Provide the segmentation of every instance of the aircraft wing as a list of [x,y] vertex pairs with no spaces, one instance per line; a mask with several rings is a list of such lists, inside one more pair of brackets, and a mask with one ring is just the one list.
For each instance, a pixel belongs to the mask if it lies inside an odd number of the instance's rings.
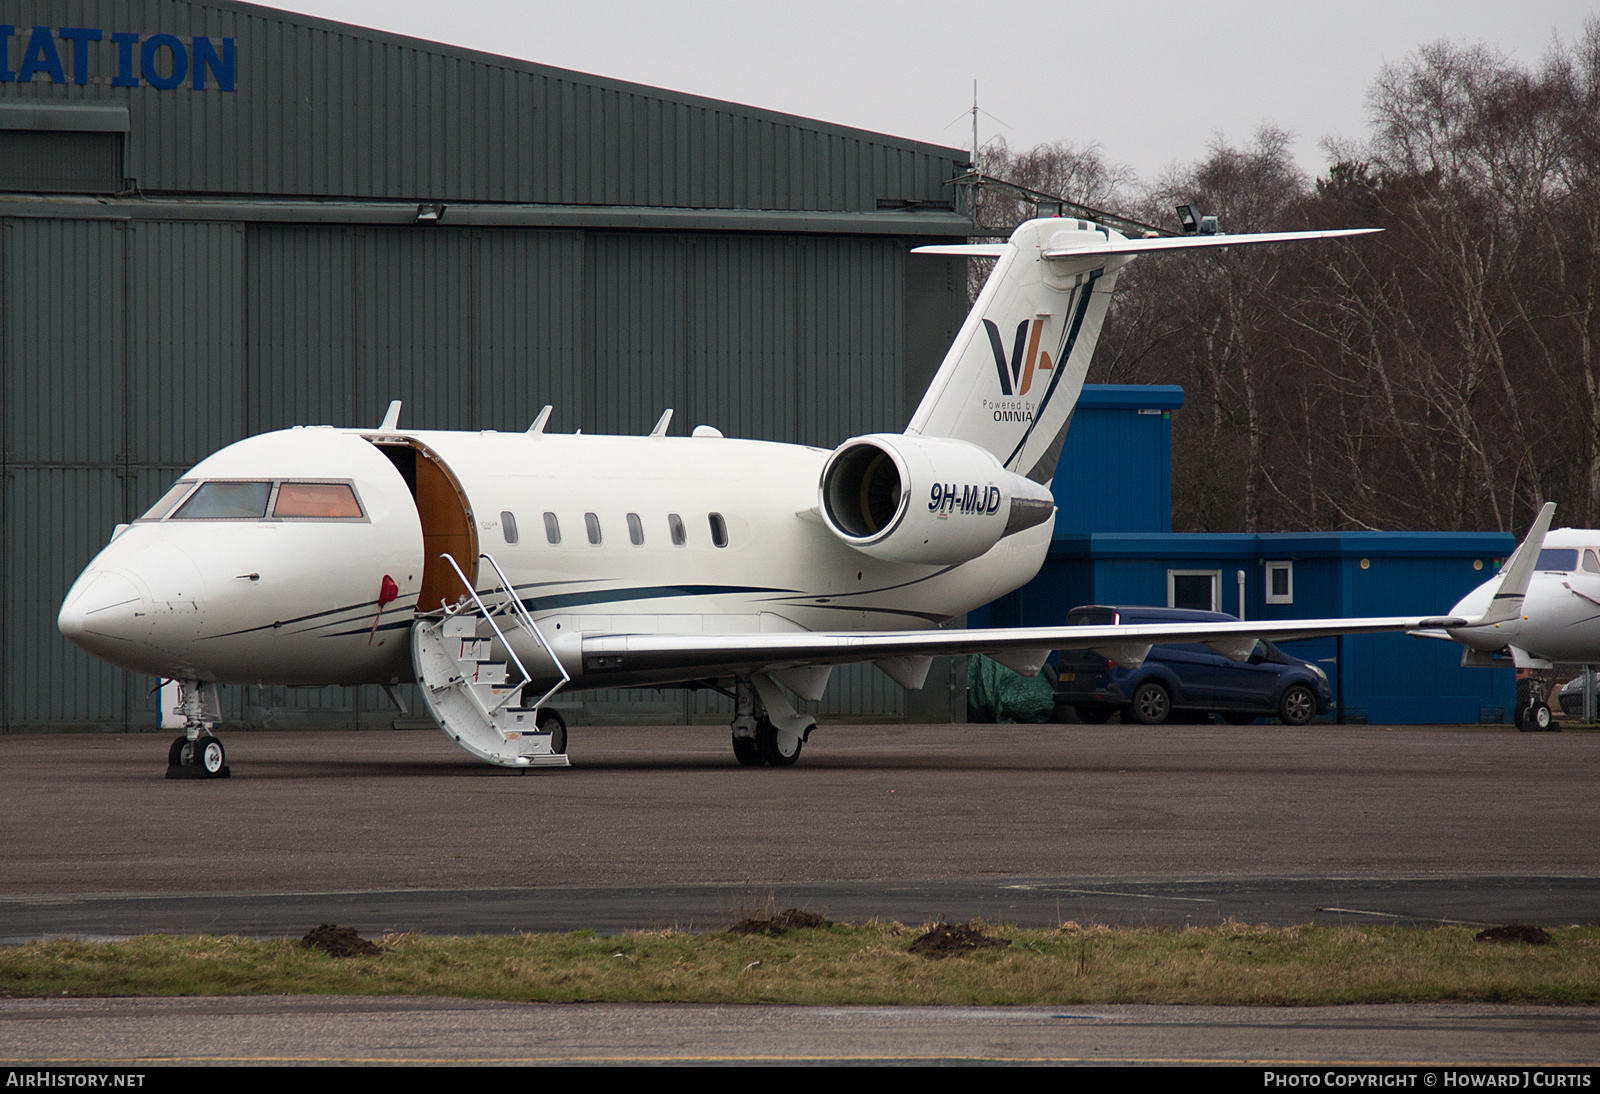
[[599,675],[674,670],[692,674],[725,675],[811,665],[828,665],[922,657],[988,654],[1020,671],[1035,672],[1050,652],[1063,649],[1092,649],[1123,665],[1138,666],[1154,644],[1201,642],[1236,660],[1246,660],[1258,637],[1281,641],[1340,634],[1409,631],[1461,626],[1468,621],[1453,617],[1376,617],[1364,618],[1051,627],[837,633],[811,632],[704,635],[631,634],[587,635],[582,642],[585,671]]

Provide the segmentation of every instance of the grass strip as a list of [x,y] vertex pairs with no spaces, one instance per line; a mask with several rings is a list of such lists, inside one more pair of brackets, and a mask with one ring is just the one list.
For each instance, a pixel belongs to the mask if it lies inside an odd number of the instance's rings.
[[663,931],[600,937],[591,932],[455,938],[405,934],[382,936],[380,955],[334,958],[293,941],[261,941],[232,936],[147,936],[112,942],[56,940],[0,948],[0,996],[157,996],[269,994],[414,995],[552,1002],[654,1002],[828,1005],[1051,1005],[1100,1003],[1298,1005],[1451,1001],[1556,1004],[1600,1004],[1600,927],[1555,929],[1549,945],[1477,942],[1468,929],[1270,927],[1235,924],[1178,930],[1065,926],[1055,930],[983,928],[1010,945],[933,960],[908,952],[922,928],[877,923],[791,930],[779,936]]

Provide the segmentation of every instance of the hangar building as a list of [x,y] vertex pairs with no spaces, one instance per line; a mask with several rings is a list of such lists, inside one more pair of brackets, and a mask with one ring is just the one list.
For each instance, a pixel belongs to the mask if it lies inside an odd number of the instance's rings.
[[[522,430],[545,402],[555,406],[550,429],[643,434],[669,406],[678,432],[706,422],[731,435],[833,446],[854,433],[901,429],[966,312],[963,260],[907,254],[913,245],[963,239],[971,229],[952,178],[967,167],[968,153],[221,0],[9,0],[0,44],[0,729],[150,727],[153,682],[99,664],[60,637],[54,619],[69,583],[114,530],[149,506],[184,469],[234,439],[294,424],[376,425],[390,399],[404,399],[406,424],[431,428]],[[376,689],[224,689],[225,720],[259,725],[388,723],[395,715]],[[943,720],[965,699],[955,666],[913,698],[868,666],[837,673],[822,714]],[[613,695],[658,717],[695,717],[698,699]]]

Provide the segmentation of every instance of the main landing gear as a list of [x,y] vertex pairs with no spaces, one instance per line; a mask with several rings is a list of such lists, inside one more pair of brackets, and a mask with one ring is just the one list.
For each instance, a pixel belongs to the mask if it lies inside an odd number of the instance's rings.
[[214,722],[220,718],[220,707],[217,701],[215,684],[203,681],[184,680],[180,682],[181,709],[185,717],[185,735],[176,738],[169,749],[166,779],[205,779],[230,777],[224,746],[205,726],[208,717]]
[[764,673],[747,678],[737,678],[735,684],[735,717],[731,725],[733,751],[740,766],[792,766],[798,759],[805,742],[816,725],[814,719],[796,712],[775,681]]

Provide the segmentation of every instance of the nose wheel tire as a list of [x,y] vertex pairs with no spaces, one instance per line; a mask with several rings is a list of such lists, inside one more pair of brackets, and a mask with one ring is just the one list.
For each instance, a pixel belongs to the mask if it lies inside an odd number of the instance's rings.
[[169,749],[166,779],[206,779],[231,777],[231,771],[227,764],[225,749],[220,740],[208,733],[203,733],[191,742],[186,736],[175,739]]
[[1153,681],[1147,681],[1136,688],[1131,699],[1130,714],[1136,723],[1144,725],[1156,725],[1166,721],[1171,711],[1170,695],[1162,685]]
[[227,770],[225,752],[222,742],[214,736],[205,735],[195,740],[193,753],[196,762],[209,778],[223,777]]

